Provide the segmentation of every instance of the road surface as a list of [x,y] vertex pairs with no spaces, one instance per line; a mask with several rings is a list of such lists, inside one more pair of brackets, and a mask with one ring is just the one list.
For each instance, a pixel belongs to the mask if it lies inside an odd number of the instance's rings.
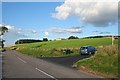
[[65,67],[61,65],[56,64],[52,62],[44,61],[46,60],[31,57],[20,53],[15,51],[9,50],[8,50],[4,52],[3,55],[3,78],[49,78],[57,80],[57,78],[99,78],[98,76],[90,74],[89,73],[83,72],[79,70],[72,69],[67,67]]
[[0,50],[0,79],[2,79],[2,52]]
[[[81,60],[91,57],[91,55],[74,55],[76,56],[72,56],[58,57],[39,57],[37,58],[43,59],[47,61],[55,63],[61,65],[71,68],[74,68],[72,67],[73,65],[73,64],[79,60]],[[76,69],[75,67],[74,69]]]

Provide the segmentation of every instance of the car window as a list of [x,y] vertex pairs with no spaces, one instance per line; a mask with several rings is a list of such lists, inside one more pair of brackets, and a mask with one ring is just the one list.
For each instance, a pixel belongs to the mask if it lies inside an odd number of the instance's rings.
[[81,51],[82,50],[86,49],[86,47],[81,47]]

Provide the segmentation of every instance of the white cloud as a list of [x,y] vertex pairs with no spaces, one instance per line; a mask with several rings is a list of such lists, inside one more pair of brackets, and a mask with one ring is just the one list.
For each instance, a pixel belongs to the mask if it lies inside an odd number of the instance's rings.
[[15,27],[13,26],[8,25],[4,25],[0,24],[0,27],[5,26],[9,29],[7,30],[14,30]]
[[36,30],[32,30],[32,33],[36,34],[38,32]]
[[49,29],[50,31],[54,33],[61,34],[65,33],[65,30],[63,28],[57,27],[53,27]]
[[[9,45],[14,44],[15,41],[20,38],[24,38],[28,36],[26,35],[24,30],[21,29],[14,26],[8,25],[5,26],[8,28],[8,32],[7,32],[3,35],[3,39],[5,39],[6,43],[5,41],[6,45]],[[2,26],[1,23],[0,26]]]
[[49,30],[52,31],[54,33],[60,34],[71,33],[81,33],[82,32],[82,28],[80,27],[74,27],[62,28],[58,27],[54,27]]
[[110,35],[112,33],[107,31],[100,32],[102,31],[92,31],[92,35],[104,34],[105,36],[105,34]]
[[66,31],[70,33],[81,33],[82,31],[83,30],[79,27],[73,27],[66,30]]
[[56,6],[56,10],[58,13],[57,14],[53,14],[52,16],[59,19],[66,19],[69,15],[70,17],[71,8],[65,5],[57,7]]
[[116,1],[114,0],[105,1],[105,0],[100,1],[96,0],[92,1],[94,0],[89,0],[90,1],[92,2],[87,2],[88,0],[65,0],[65,2],[61,5],[56,7],[56,13],[54,13],[53,12],[52,17],[59,19],[64,20],[71,16],[78,16],[82,22],[94,25],[95,26],[108,26],[111,22],[112,24],[117,22],[117,17],[118,11],[117,13],[118,9],[118,4],[117,0]]
[[15,30],[15,27],[14,26],[7,25],[5,26],[9,29],[7,30]]
[[18,36],[16,37],[25,37],[26,36],[23,30],[19,28],[14,27],[16,26],[6,25],[7,29],[8,27],[8,32],[6,33],[6,37],[9,33],[9,35],[13,35],[14,37]]
[[50,36],[49,33],[50,32],[45,31],[44,33],[46,36]]

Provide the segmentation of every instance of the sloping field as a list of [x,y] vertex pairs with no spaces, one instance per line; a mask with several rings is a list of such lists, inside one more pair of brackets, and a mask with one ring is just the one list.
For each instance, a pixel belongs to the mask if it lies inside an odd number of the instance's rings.
[[[111,38],[95,38],[93,39],[77,39],[65,40],[57,41],[41,42],[37,43],[23,44],[16,45],[15,47],[17,47],[17,50],[25,54],[32,55],[38,57],[43,56],[47,57],[52,56],[70,56],[74,55],[79,54],[79,48],[82,46],[90,45],[95,47],[103,45],[111,45],[112,43],[112,42]],[[63,54],[63,53],[62,49],[66,49],[69,48],[74,52],[71,54]],[[115,41],[115,43],[118,43],[118,41]]]
[[25,44],[18,45],[19,47],[30,48],[41,48],[46,49],[61,48],[80,48],[78,47],[88,45],[97,46],[104,45],[108,45],[112,44],[111,39],[109,38],[98,38],[94,39],[76,39],[66,40],[56,41],[42,42],[37,43]]

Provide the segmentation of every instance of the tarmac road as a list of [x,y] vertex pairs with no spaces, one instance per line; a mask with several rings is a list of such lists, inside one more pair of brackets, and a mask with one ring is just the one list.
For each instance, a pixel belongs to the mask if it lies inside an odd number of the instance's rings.
[[[92,55],[76,55],[74,56],[59,57],[38,57],[41,59],[55,63],[66,67],[71,68],[73,68],[72,65],[73,67],[73,64],[79,60],[82,60],[90,57]],[[75,69],[76,68],[74,68],[74,69]]]
[[2,79],[2,52],[0,50],[0,79]]
[[60,65],[56,64],[57,63],[50,62],[45,60],[32,57],[25,55],[15,51],[9,50],[8,50],[4,52],[3,55],[3,78],[49,78],[57,80],[57,78],[102,78],[92,74],[90,74],[79,70],[73,69]]

